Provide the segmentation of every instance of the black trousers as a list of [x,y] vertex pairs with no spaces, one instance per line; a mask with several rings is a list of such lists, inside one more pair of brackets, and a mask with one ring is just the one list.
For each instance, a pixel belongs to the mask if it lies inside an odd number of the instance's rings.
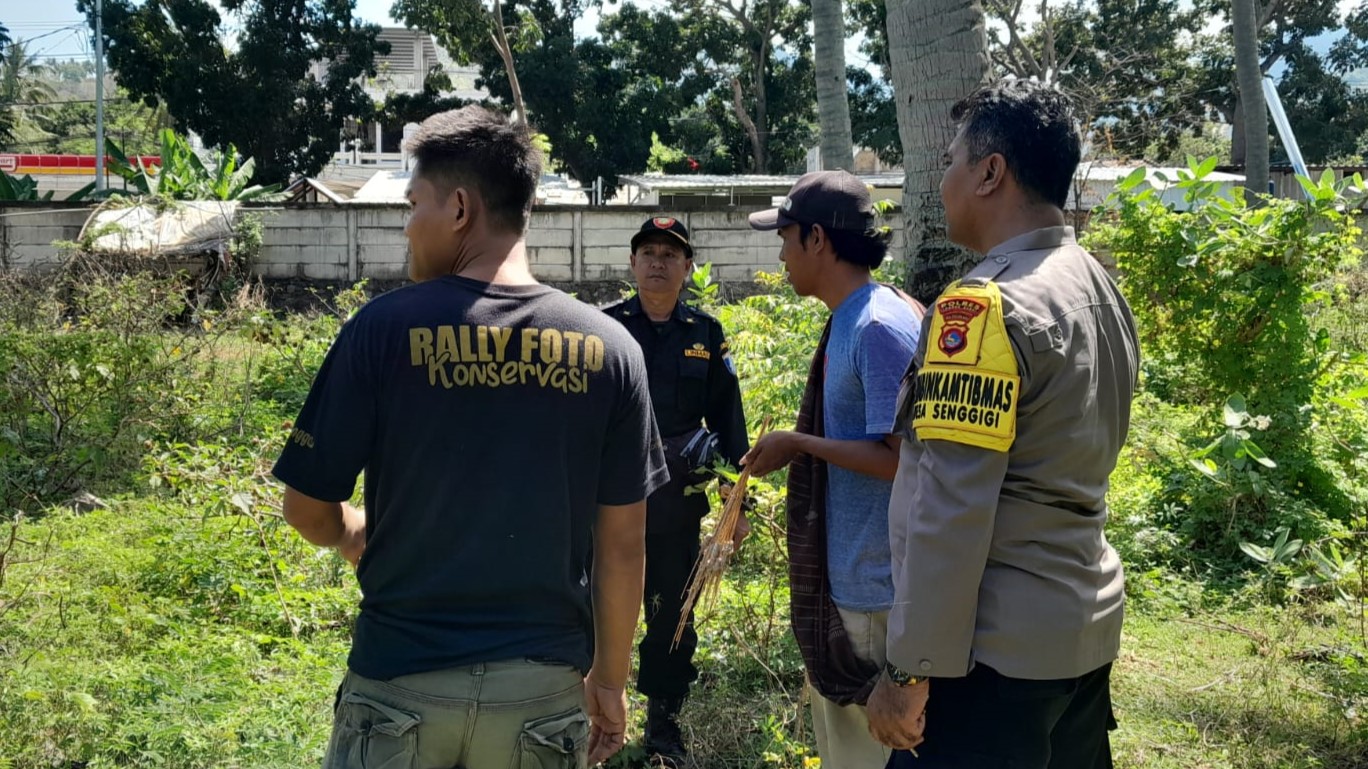
[[649,515],[671,514],[670,525],[647,526],[644,604],[647,631],[639,646],[638,692],[653,698],[685,697],[691,683],[697,679],[698,672],[692,661],[697,644],[693,613],[689,613],[688,622],[677,648],[671,650],[691,572],[699,554],[700,520],[697,513],[678,510],[663,511],[653,498]]
[[1109,691],[1110,663],[1078,678],[1039,681],[1009,678],[981,664],[965,678],[932,679],[926,717],[925,742],[917,748],[918,758],[907,751],[893,751],[886,769],[1111,769],[1112,763],[1108,731],[1114,728]]

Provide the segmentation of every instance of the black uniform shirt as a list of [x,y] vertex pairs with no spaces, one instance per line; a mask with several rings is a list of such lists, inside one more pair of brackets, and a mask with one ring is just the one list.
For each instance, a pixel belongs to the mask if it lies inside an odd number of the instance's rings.
[[668,438],[691,432],[702,423],[719,435],[719,449],[723,457],[735,467],[748,450],[748,439],[739,383],[720,321],[680,300],[669,319],[662,324],[655,324],[642,308],[639,297],[634,296],[603,310],[610,316],[621,322],[641,346],[646,363],[653,407],[661,435]]

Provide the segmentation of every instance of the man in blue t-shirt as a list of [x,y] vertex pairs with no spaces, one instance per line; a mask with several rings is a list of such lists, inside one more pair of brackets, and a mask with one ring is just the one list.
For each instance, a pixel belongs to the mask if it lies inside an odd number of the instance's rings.
[[[526,127],[477,106],[431,116],[407,145],[417,164],[407,192],[410,285],[373,299],[344,325],[317,375],[274,473],[286,486],[283,515],[310,543],[337,548],[356,568],[363,595],[347,671],[337,695],[325,767],[407,766],[506,769],[509,765],[583,767],[606,759],[624,745],[630,648],[642,599],[646,498],[667,479],[640,348],[618,323],[559,291],[538,284],[529,270],[524,240],[542,162]],[[365,513],[346,505],[363,469]]]
[[[913,356],[920,333],[919,309],[901,293],[873,281],[871,272],[886,256],[886,245],[875,229],[869,191],[855,176],[843,171],[809,173],[797,182],[780,208],[751,215],[753,228],[776,231],[782,240],[780,259],[797,294],[818,297],[832,312],[819,376],[821,425],[811,432],[775,431],[761,437],[743,462],[758,476],[779,470],[804,453],[825,466],[825,564],[830,593],[854,654],[876,674],[885,664],[885,633],[893,596],[887,511],[899,454],[899,440],[893,430],[899,384]],[[837,704],[822,687],[822,676],[810,675],[818,694],[812,700],[814,723],[823,769],[882,769],[890,752],[870,736],[862,703]]]

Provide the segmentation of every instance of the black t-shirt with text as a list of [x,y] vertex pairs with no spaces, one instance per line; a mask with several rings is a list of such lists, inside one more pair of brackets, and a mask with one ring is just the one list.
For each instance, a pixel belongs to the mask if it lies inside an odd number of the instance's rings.
[[296,491],[323,501],[349,500],[363,468],[367,544],[357,572],[363,596],[348,666],[363,676],[378,679],[484,662],[523,658],[563,662],[587,671],[592,653],[590,554],[597,505],[624,505],[644,499],[667,478],[640,347],[617,322],[561,292],[545,286],[501,286],[449,276],[395,290],[369,302],[344,325],[320,369],[273,474]]

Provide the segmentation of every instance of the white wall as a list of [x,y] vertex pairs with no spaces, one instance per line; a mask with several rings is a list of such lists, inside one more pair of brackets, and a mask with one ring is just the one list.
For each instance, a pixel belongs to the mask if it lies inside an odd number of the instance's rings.
[[[263,219],[263,245],[253,271],[264,277],[344,281],[365,278],[385,280],[405,278],[406,243],[403,230],[407,207],[387,205],[350,205],[338,207],[269,207],[242,210]],[[564,282],[612,281],[631,278],[628,268],[629,240],[647,218],[669,213],[653,209],[579,209],[543,207],[533,212],[527,243],[534,273],[542,280]],[[758,271],[777,271],[779,240],[774,233],[750,230],[746,211],[728,212],[693,212],[679,216],[691,231],[697,263],[712,262],[714,279],[725,281],[750,281]],[[90,210],[83,208],[0,208],[0,266],[26,268],[53,264],[59,258],[53,240],[75,240]],[[899,253],[904,237],[900,213],[888,220],[894,231],[892,253]]]

